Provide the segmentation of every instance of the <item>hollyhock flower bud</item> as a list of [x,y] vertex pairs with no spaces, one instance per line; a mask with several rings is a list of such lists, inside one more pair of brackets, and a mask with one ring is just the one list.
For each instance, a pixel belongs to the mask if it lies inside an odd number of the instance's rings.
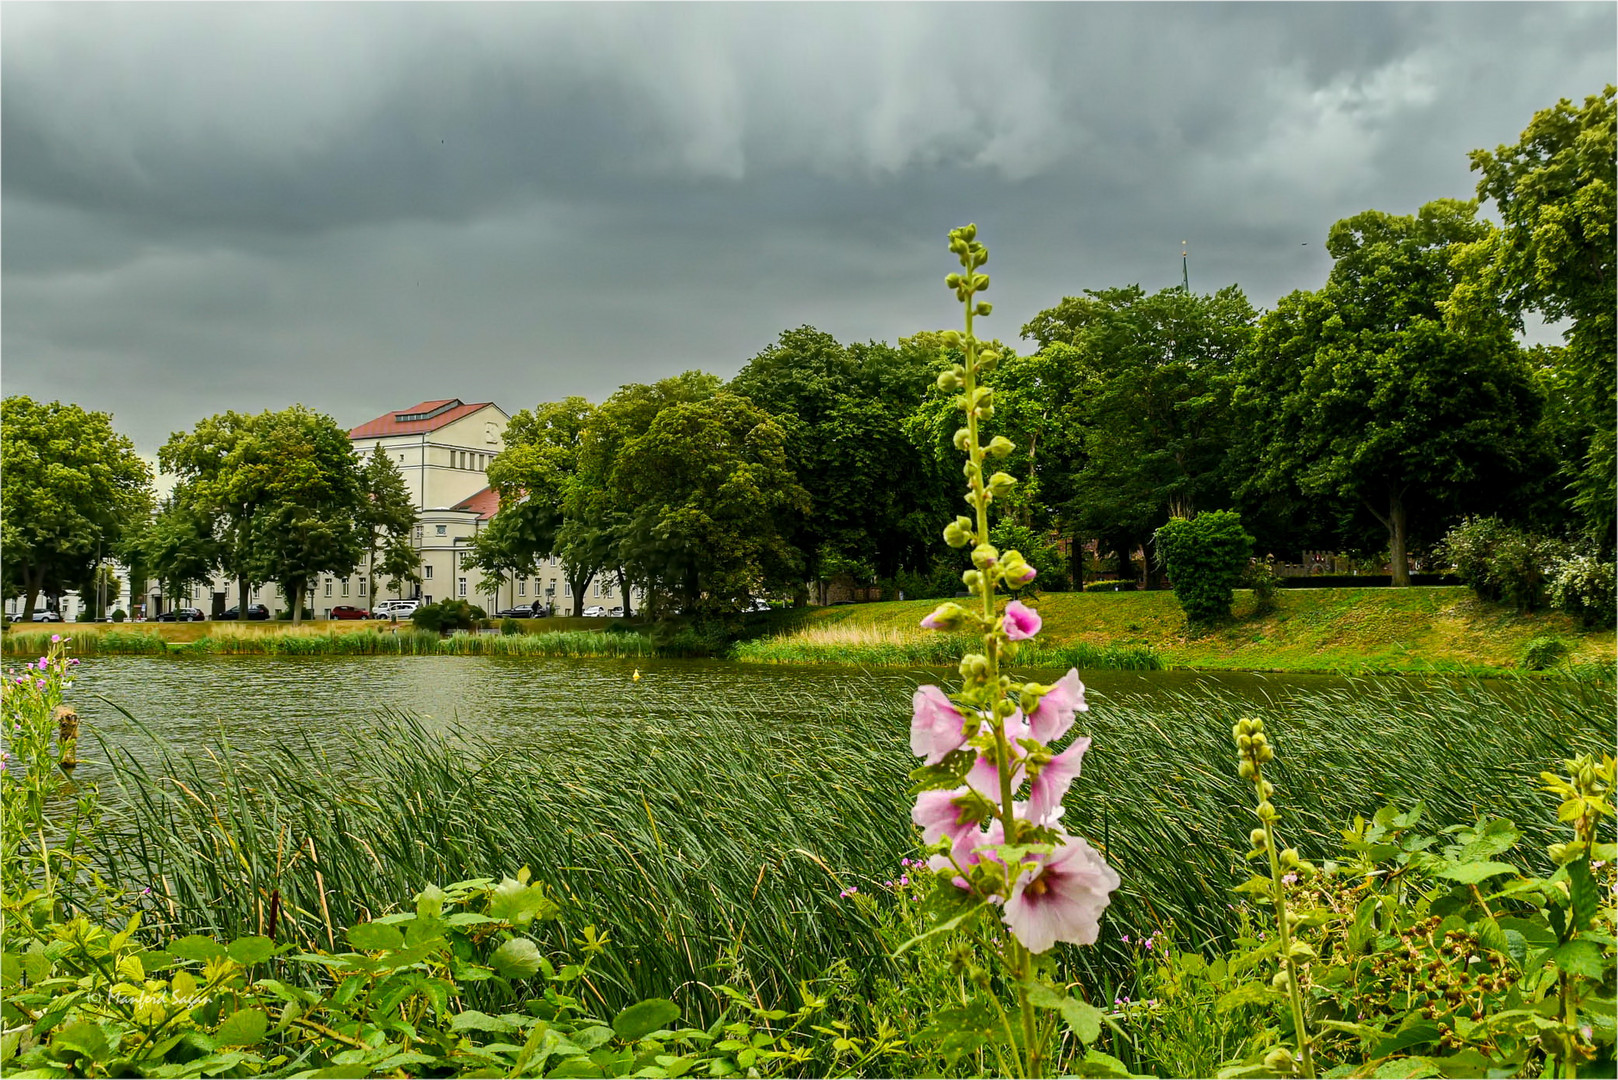
[[997,564],[999,560],[999,551],[990,544],[981,544],[974,549],[971,555],[973,564],[981,571]]
[[1084,687],[1075,668],[1071,670],[1042,695],[1029,716],[1032,737],[1048,744],[1061,737],[1072,725],[1075,713],[1088,711]]
[[1008,473],[998,472],[992,475],[988,482],[989,492],[996,497],[1003,497],[1010,494],[1016,483],[1016,479]]
[[1003,629],[1009,639],[1013,641],[1026,640],[1038,634],[1042,625],[1042,620],[1038,613],[1021,602],[1014,600],[1007,605],[1002,622]]
[[957,430],[953,437],[953,442],[956,449],[963,452],[967,450],[970,444],[970,429],[963,427]]
[[1002,560],[1001,571],[1003,579],[1011,586],[1021,586],[1032,582],[1037,575],[1037,571],[1025,561],[1020,552],[1012,551],[1006,553]]
[[1064,750],[1041,768],[1037,777],[1031,782],[1028,802],[1033,819],[1040,819],[1048,817],[1053,808],[1059,807],[1074,779],[1079,776],[1082,759],[1091,743],[1090,737],[1081,737],[1076,739]]
[[1079,944],[1095,944],[1099,931],[1099,920],[1122,879],[1083,838],[1069,837],[1054,852],[1038,857],[1039,865],[1034,871],[1020,874],[1004,905],[1003,920],[1026,948],[1037,954],[1048,951],[1058,940]]
[[920,624],[923,629],[951,631],[958,629],[969,616],[968,612],[957,603],[947,602],[938,606],[935,610],[922,620]]
[[[968,518],[960,517],[945,527],[943,534],[946,543],[953,548],[961,548],[970,543],[972,539],[971,525]],[[968,521],[967,525],[963,527],[961,521]]]
[[966,718],[937,686],[927,685],[917,689],[913,696],[913,716],[910,741],[913,753],[924,758],[927,765],[936,765],[947,755],[962,746],[970,735],[966,730]]
[[1014,444],[1004,435],[996,435],[985,449],[986,453],[997,458],[1003,458],[1012,453],[1015,448]]

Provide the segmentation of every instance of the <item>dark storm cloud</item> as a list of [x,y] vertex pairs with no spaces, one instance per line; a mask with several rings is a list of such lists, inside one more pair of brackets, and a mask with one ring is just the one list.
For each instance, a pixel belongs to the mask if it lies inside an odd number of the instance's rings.
[[943,232],[975,219],[994,252],[994,333],[1009,340],[1033,312],[1083,288],[1177,282],[1180,240],[1191,242],[1194,288],[1237,282],[1262,306],[1293,288],[1318,286],[1328,265],[1320,243],[1333,220],[1369,207],[1407,213],[1429,198],[1472,194],[1466,151],[1513,140],[1537,108],[1596,92],[1613,77],[1615,22],[1612,5],[590,5],[6,5],[3,14],[4,389],[110,409],[146,449],[213,410],[276,408],[300,399],[350,424],[427,397],[493,398],[511,409],[573,392],[599,399],[621,384],[700,366],[727,376],[785,328],[809,321],[845,339],[887,338],[952,322]]

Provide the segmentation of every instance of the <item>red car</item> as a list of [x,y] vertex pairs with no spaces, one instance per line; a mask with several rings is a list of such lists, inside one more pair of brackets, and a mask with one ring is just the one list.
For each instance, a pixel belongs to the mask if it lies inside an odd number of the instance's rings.
[[370,614],[367,610],[345,605],[335,607],[330,610],[329,618],[339,620],[361,620],[370,618]]

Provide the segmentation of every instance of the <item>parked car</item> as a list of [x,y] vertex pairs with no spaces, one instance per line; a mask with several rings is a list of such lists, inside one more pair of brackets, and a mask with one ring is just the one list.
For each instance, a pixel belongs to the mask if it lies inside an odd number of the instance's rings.
[[63,618],[58,612],[46,610],[35,612],[32,616],[32,621],[37,622],[62,622]]
[[514,607],[496,612],[496,618],[504,618],[525,619],[541,617],[542,605],[537,602],[533,605]]
[[169,622],[170,621],[185,622],[204,621],[206,617],[200,609],[192,607],[185,607],[171,610],[158,616],[157,621]]
[[607,613],[606,609],[602,606],[597,605],[585,609],[582,613],[583,617],[591,618],[600,617],[605,617]]
[[623,617],[624,613],[624,609],[620,606],[616,606],[608,610],[607,616],[616,618]]
[[404,619],[409,618],[422,603],[418,600],[385,600],[375,605],[372,609],[372,617],[378,619],[387,619],[391,618]]
[[[248,621],[269,619],[270,613],[266,605],[259,604],[249,606],[246,617]],[[237,620],[241,618],[239,606],[229,608],[218,617],[222,620]]]
[[367,619],[371,617],[370,612],[361,608],[345,605],[330,608],[329,617],[335,620],[356,620]]

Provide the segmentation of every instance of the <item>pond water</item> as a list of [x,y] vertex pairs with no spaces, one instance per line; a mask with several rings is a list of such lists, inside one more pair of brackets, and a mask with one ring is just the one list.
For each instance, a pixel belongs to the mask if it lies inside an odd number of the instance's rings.
[[[225,743],[249,759],[278,745],[312,743],[340,756],[385,709],[411,712],[446,730],[463,727],[486,736],[534,745],[589,724],[656,721],[690,711],[698,701],[730,706],[768,723],[791,724],[856,700],[878,715],[900,719],[908,715],[910,694],[922,682],[950,682],[952,670],[784,666],[707,661],[467,657],[112,657],[86,658],[70,697],[88,729],[150,761],[151,742],[140,736],[137,724],[170,748],[183,753]],[[1378,683],[1421,692],[1421,679],[1347,680],[1336,676],[1233,673],[1092,671],[1083,674],[1092,708],[1192,693],[1232,694],[1258,702],[1283,700],[1301,693]],[[1035,676],[1054,681],[1057,671]]]

